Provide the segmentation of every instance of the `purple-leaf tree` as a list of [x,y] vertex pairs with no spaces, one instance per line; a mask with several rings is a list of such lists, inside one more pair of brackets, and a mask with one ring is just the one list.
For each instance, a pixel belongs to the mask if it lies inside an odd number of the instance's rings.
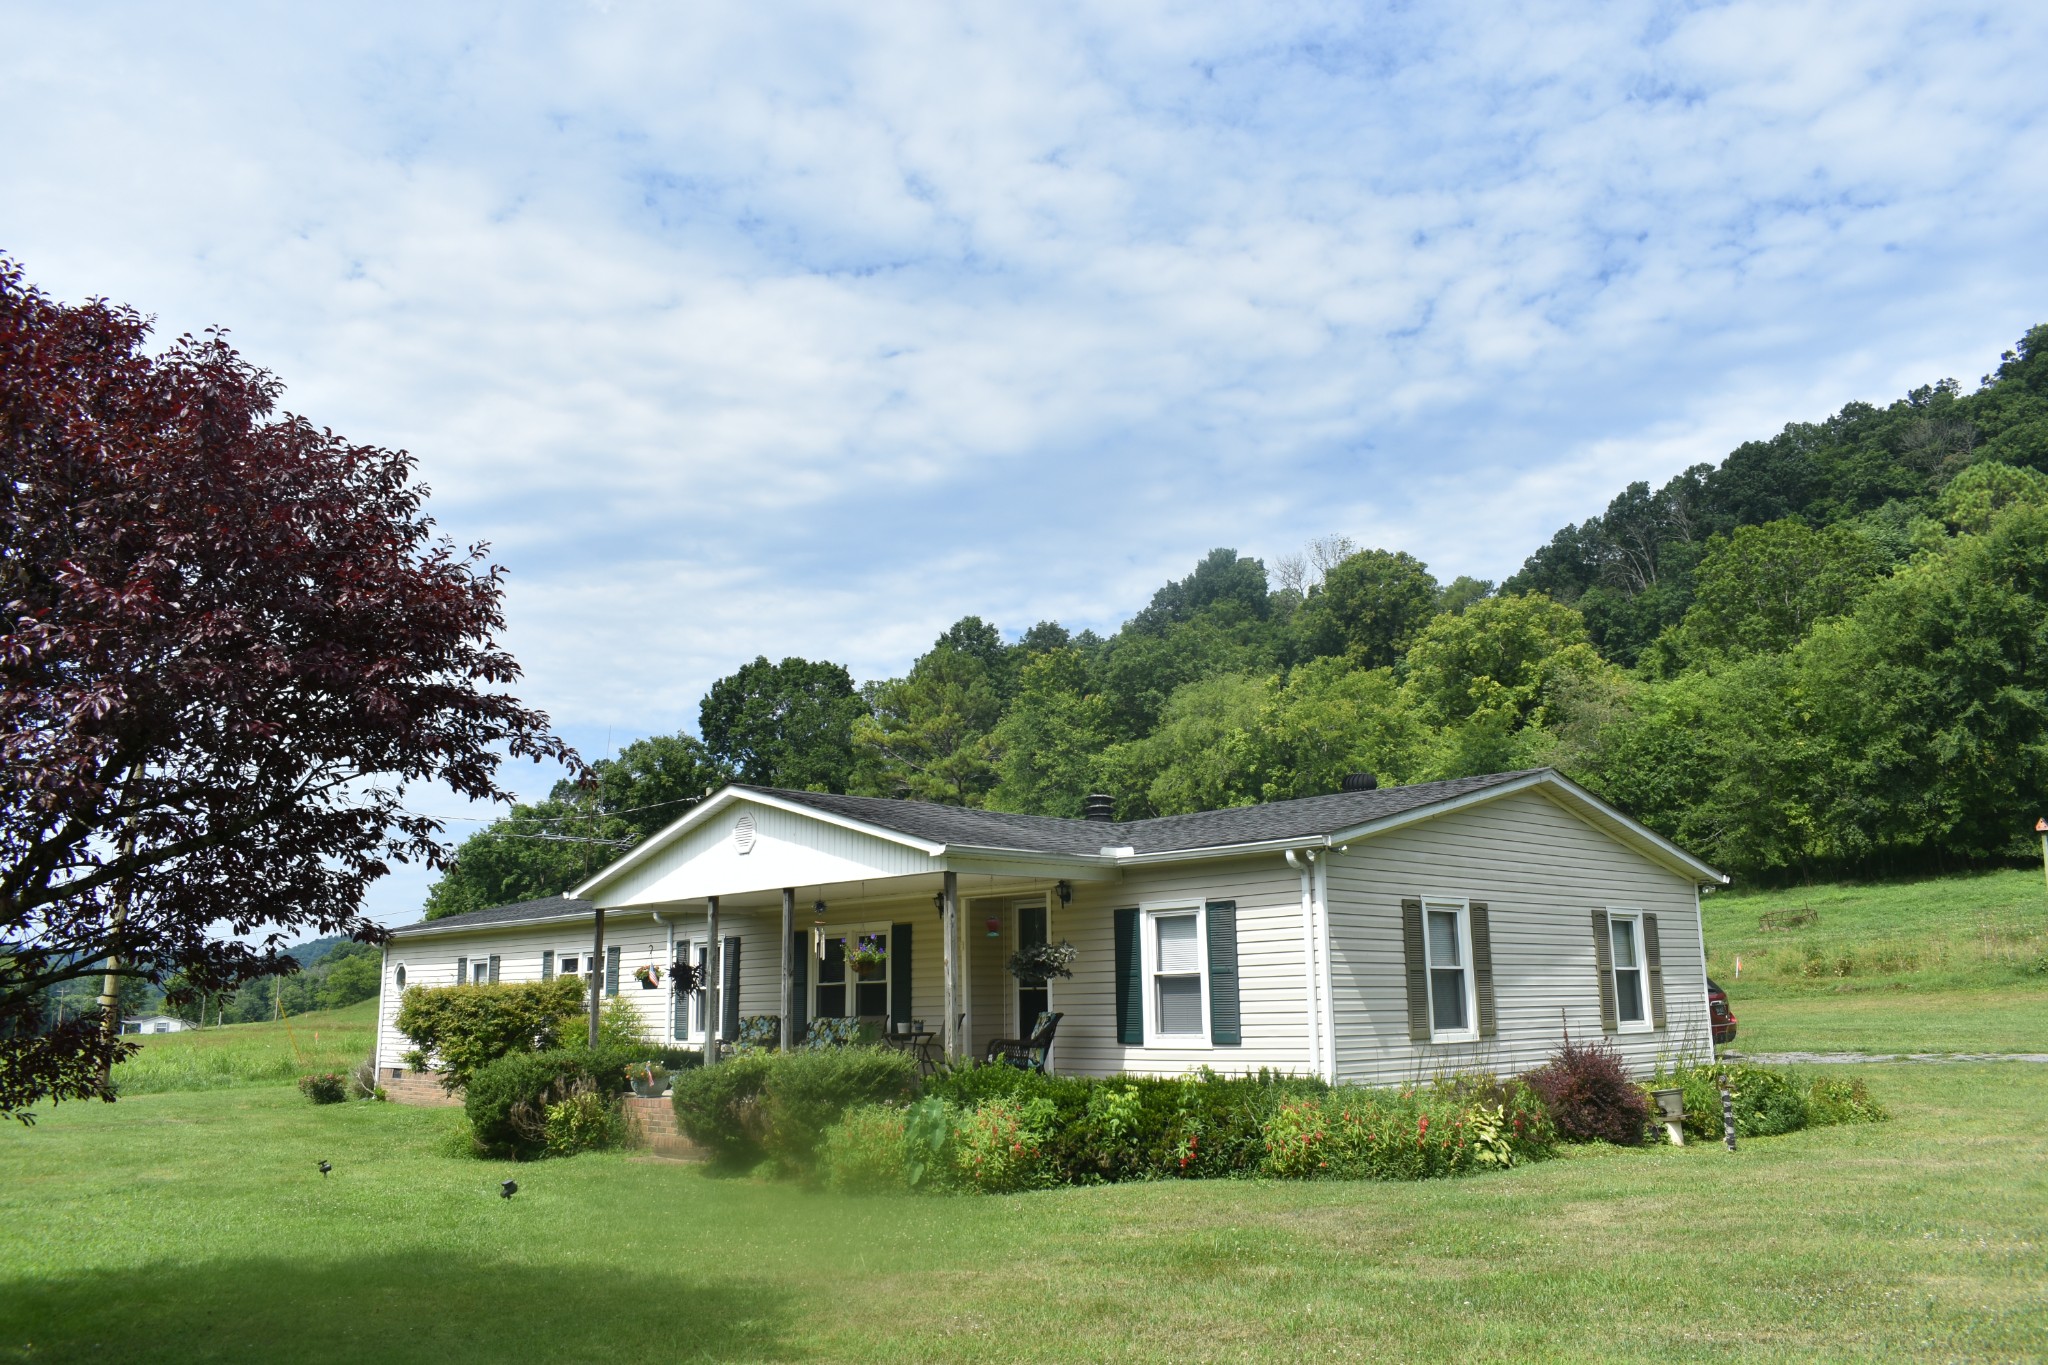
[[219,331],[147,352],[148,319],[100,300],[67,307],[26,284],[16,263],[0,257],[0,765],[0,1115],[26,1119],[32,1103],[110,1094],[103,1077],[127,1046],[92,1016],[48,1027],[40,999],[51,986],[108,973],[208,992],[292,965],[282,946],[305,933],[382,937],[360,909],[364,889],[395,860],[441,865],[440,826],[402,804],[407,785],[439,782],[472,799],[507,800],[496,775],[505,756],[578,762],[541,714],[505,693],[519,669],[494,638],[503,626],[501,569],[435,535],[410,455],[351,443],[277,408],[281,384],[239,356]]

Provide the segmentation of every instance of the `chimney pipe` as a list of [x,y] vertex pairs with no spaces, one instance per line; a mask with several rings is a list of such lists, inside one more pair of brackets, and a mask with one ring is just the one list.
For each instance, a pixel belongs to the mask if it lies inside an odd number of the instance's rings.
[[1345,773],[1341,781],[1341,792],[1363,792],[1375,790],[1378,784],[1375,774],[1364,772]]
[[1113,821],[1113,800],[1110,795],[1097,793],[1084,796],[1082,807],[1082,818],[1088,821],[1108,823]]

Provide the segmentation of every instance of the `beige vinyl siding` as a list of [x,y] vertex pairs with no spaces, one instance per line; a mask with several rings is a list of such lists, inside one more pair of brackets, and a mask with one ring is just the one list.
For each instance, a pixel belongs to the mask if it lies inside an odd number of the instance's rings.
[[[1448,1071],[1475,1069],[1506,1075],[1540,1064],[1557,1044],[1567,1023],[1575,1037],[1612,1039],[1636,1071],[1648,1071],[1661,1056],[1708,1051],[1709,1035],[1694,883],[1589,826],[1539,793],[1531,790],[1427,820],[1328,854],[1332,983],[1339,1080],[1391,1085]],[[1479,901],[1489,905],[1498,1036],[1460,1045],[1410,1042],[1399,902],[1415,897]],[[1611,907],[1641,909],[1657,916],[1669,1023],[1666,1030],[1602,1034],[1590,912]]]
[[[1064,1013],[1053,1053],[1053,1070],[1065,1074],[1100,1075],[1114,1074],[1179,1075],[1205,1065],[1231,1075],[1267,1067],[1301,1075],[1310,1071],[1300,881],[1278,852],[1240,859],[1212,860],[1130,869],[1119,884],[1077,883],[1071,906],[1052,905],[1051,939],[1069,938],[1079,951],[1073,979],[1052,982],[1052,1009]],[[1114,911],[1118,908],[1178,902],[1193,905],[1218,900],[1236,901],[1243,1038],[1242,1046],[1127,1046],[1118,1042],[1115,1009]]]

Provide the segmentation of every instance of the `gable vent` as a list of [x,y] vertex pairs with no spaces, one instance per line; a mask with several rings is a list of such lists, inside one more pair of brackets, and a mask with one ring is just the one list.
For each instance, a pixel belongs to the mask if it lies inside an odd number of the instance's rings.
[[740,814],[735,823],[733,831],[733,842],[738,852],[743,855],[750,853],[756,842],[755,822],[752,812]]

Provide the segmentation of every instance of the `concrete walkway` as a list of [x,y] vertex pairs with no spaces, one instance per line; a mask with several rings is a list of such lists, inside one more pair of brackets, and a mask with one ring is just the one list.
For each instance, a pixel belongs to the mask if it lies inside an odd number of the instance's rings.
[[2008,1062],[2048,1063],[2048,1053],[1959,1053],[1869,1054],[1850,1052],[1780,1052],[1751,1054],[1725,1050],[1721,1055],[1724,1060],[1752,1062],[1769,1065],[1882,1063],[1886,1062],[1949,1063]]

